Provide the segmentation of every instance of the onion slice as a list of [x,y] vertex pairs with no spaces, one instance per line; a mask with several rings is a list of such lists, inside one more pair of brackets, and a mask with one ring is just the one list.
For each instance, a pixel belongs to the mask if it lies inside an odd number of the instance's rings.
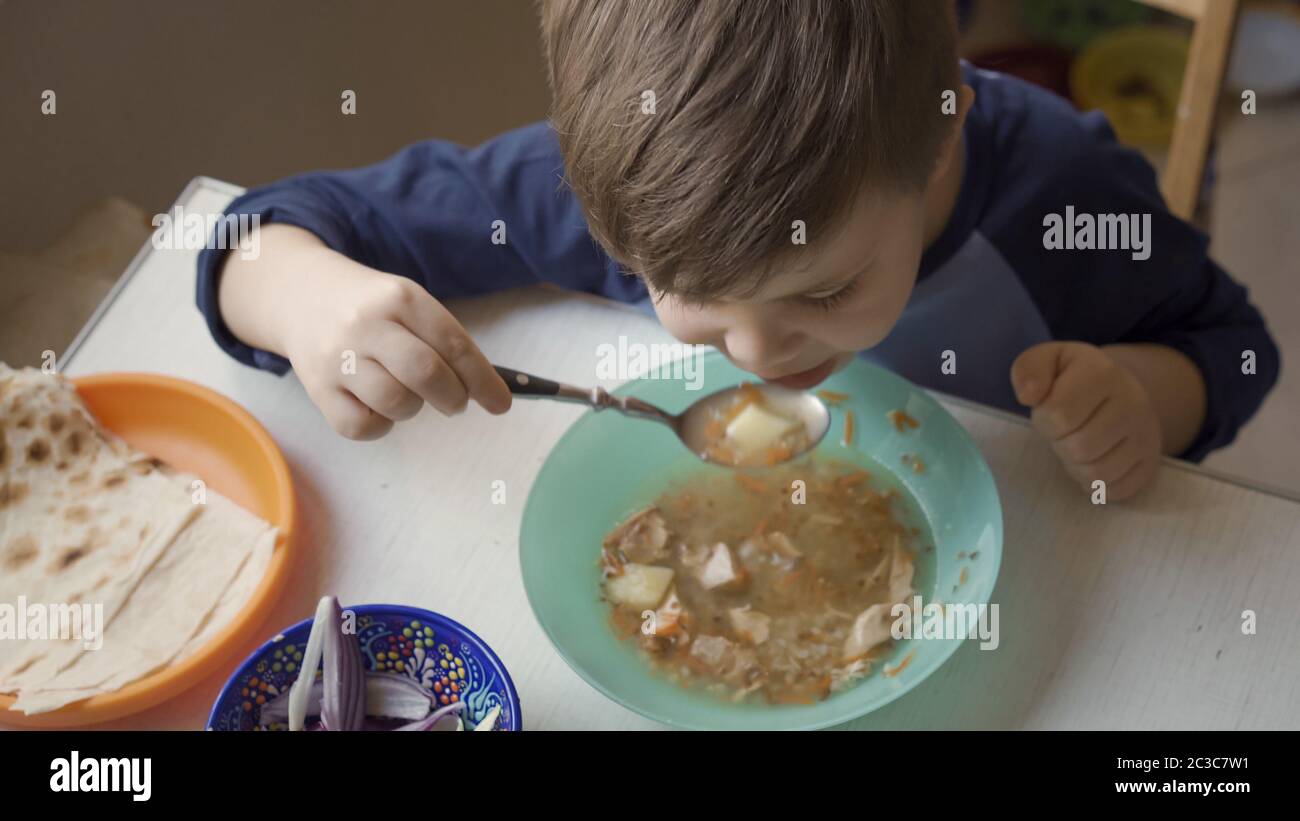
[[494,729],[499,719],[501,710],[500,707],[493,707],[473,729],[477,732],[480,731],[490,731]]
[[[432,708],[434,695],[408,676],[402,674],[367,672],[365,676],[366,698],[366,716],[370,718],[417,721],[426,717]],[[286,722],[288,713],[288,691],[263,705],[259,712],[259,726],[266,727],[273,724]],[[315,681],[308,698],[306,717],[319,716],[324,695],[324,681]]]
[[328,622],[324,634],[324,684],[320,715],[323,724],[330,730],[355,731],[362,728],[366,714],[366,690],[365,671],[357,636],[343,634],[342,610],[335,597],[327,597],[329,604]]
[[288,725],[291,731],[303,730],[307,713],[309,695],[320,663],[327,619],[332,610],[331,604],[338,605],[333,596],[326,596],[319,601],[304,653],[298,677],[291,686],[289,696]]
[[[425,718],[419,721],[394,728],[399,731],[425,731],[434,729],[441,719],[458,712],[464,709],[465,705],[461,700],[442,707],[435,711]],[[464,725],[459,723],[458,716],[458,729]]]

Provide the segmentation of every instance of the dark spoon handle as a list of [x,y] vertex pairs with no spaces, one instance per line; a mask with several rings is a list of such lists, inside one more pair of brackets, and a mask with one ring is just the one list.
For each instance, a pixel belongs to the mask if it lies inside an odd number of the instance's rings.
[[560,383],[501,366],[493,366],[506,383],[513,395],[528,397],[557,397],[560,393],[561,388]]

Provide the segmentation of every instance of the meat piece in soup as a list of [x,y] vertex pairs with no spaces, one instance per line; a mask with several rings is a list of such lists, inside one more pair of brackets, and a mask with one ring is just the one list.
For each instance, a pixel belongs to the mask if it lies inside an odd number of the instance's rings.
[[[771,703],[811,703],[864,678],[891,647],[891,607],[913,594],[914,554],[911,531],[901,523],[894,492],[873,490],[868,473],[843,464],[811,461],[766,470],[762,483],[733,481],[728,475],[703,474],[674,486],[649,507],[632,514],[605,538],[601,559],[604,597],[611,607],[611,622],[625,635],[636,636],[650,664],[671,679],[733,700],[764,699]],[[799,504],[790,492],[796,479],[805,483]]]

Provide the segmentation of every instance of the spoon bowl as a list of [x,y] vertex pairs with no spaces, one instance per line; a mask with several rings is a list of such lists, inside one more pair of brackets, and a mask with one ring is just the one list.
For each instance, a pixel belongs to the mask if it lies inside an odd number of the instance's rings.
[[[791,460],[800,456],[816,447],[828,432],[831,421],[830,411],[823,401],[814,394],[767,383],[749,383],[749,389],[760,391],[764,405],[776,414],[801,421],[805,434],[805,446],[773,464]],[[733,386],[714,392],[696,401],[678,416],[677,435],[689,449],[706,461],[726,466],[736,466],[731,463],[710,458],[709,446],[714,441],[708,430],[711,421],[722,417],[734,403],[741,386]]]

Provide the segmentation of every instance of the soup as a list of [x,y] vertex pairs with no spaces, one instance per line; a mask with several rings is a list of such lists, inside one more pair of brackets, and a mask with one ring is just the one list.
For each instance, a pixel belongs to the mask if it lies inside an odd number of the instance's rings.
[[[810,459],[754,474],[712,471],[693,475],[669,488],[650,506],[631,515],[606,536],[601,553],[602,591],[615,630],[637,643],[651,665],[672,680],[731,700],[811,704],[868,676],[892,647],[890,608],[912,596],[918,531],[904,526],[897,490],[874,488],[871,474],[852,465]],[[885,674],[898,672],[907,659]]]

